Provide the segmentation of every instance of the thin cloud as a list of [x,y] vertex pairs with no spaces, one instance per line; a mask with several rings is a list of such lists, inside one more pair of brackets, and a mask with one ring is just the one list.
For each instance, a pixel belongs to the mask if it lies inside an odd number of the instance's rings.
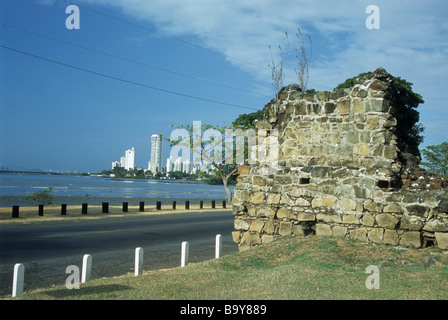
[[[271,79],[269,69],[256,67],[252,65],[267,67],[270,62],[269,44],[274,48],[279,44],[285,45],[284,32],[289,32],[291,43],[298,27],[313,38],[313,58],[311,64],[309,86],[321,90],[329,90],[341,82],[362,72],[371,71],[380,65],[395,76],[400,76],[414,83],[414,89],[422,94],[427,104],[441,105],[448,81],[448,24],[446,20],[448,5],[445,0],[423,1],[414,0],[404,1],[392,1],[378,0],[374,3],[380,10],[380,30],[366,30],[365,21],[368,16],[364,11],[371,1],[326,1],[322,0],[308,1],[281,1],[267,0],[258,2],[235,0],[222,1],[202,0],[179,1],[175,0],[116,0],[112,1],[98,0],[86,0],[81,3],[87,3],[118,7],[131,18],[154,25],[158,31],[177,37],[185,37],[204,47],[238,59],[226,59],[231,63],[252,75],[257,80],[269,84]],[[291,52],[286,71],[288,75],[294,76],[294,60],[295,52]],[[294,78],[288,77],[287,82],[293,82]]]

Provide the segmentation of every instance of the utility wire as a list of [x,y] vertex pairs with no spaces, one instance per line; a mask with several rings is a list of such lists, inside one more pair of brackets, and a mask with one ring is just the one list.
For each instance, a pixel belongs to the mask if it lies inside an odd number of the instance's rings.
[[31,31],[11,25],[6,23],[0,22],[0,25],[6,27],[22,32],[27,33],[32,35],[50,40],[74,47],[93,52],[99,54],[117,59],[131,63],[150,68],[172,74],[179,76],[188,78],[208,83],[214,85],[223,87],[238,91],[247,93],[247,90],[242,89],[218,82],[213,81],[208,79],[182,73],[163,68],[134,60],[112,54],[99,50],[76,44],[63,40],[58,39],[39,33]]
[[[227,58],[227,59],[237,61],[260,69],[267,70],[271,71],[271,68],[253,63],[245,60],[230,56],[220,52],[185,40],[175,37],[169,35],[149,28],[129,21],[115,16],[110,15],[98,10],[92,9],[92,8],[77,4],[78,3],[68,0],[60,0],[66,3],[75,5],[84,9],[103,16],[140,29],[150,32],[181,43],[187,45],[201,49],[220,56]],[[307,82],[325,87],[331,89],[329,86],[317,83],[312,81]],[[287,77],[296,79],[296,77],[291,75],[285,74]]]
[[228,59],[241,62],[258,68],[269,69],[268,67],[264,67],[238,58],[233,57],[212,49],[207,48],[203,46],[175,37],[169,35],[146,27],[129,21],[121,18],[116,17],[94,9],[84,6],[72,1],[66,0],[61,0],[64,2],[75,5],[82,8],[95,13],[106,17],[135,27],[164,37],[181,43],[187,45],[201,49],[224,57]]
[[240,108],[252,110],[258,110],[258,109],[219,101],[209,99],[186,94],[168,90],[156,87],[125,79],[105,74],[65,63],[51,59],[40,56],[27,52],[16,49],[0,44],[0,47],[17,53],[38,59],[56,64],[74,69],[106,78],[111,79],[125,83],[134,85],[158,91],[171,94],[180,96],[212,103],[217,104]]

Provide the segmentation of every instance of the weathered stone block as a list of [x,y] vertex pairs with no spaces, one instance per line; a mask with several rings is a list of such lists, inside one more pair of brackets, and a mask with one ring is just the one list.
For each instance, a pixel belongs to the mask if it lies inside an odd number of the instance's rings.
[[448,249],[448,233],[436,232],[435,235],[435,239],[436,237],[437,244],[440,249]]
[[399,221],[400,220],[390,214],[384,213],[386,214],[380,214],[376,215],[375,219],[376,219],[378,225],[381,227],[388,229],[395,229]]
[[273,219],[275,215],[275,210],[270,207],[264,206],[265,207],[261,207],[257,212],[257,216],[260,217],[270,218]]
[[339,113],[344,114],[346,113],[350,113],[350,100],[346,99],[348,100],[343,100],[338,102],[337,107],[338,107]]
[[234,221],[234,228],[237,230],[243,230],[245,231],[249,229],[250,225],[246,220],[236,219]]
[[371,199],[367,199],[364,203],[364,209],[371,212],[382,212],[383,205],[374,201]]
[[383,241],[384,229],[380,228],[374,228],[368,232],[368,236],[369,240],[375,243],[379,243],[379,244],[383,243]]
[[337,225],[332,227],[332,232],[333,236],[338,237],[342,237],[342,238],[346,236],[348,229],[347,227],[339,226],[338,227]]
[[396,159],[398,155],[397,154],[397,149],[395,145],[389,144],[390,145],[385,145],[383,150],[384,154],[384,156],[386,159],[390,159],[394,160]]
[[291,222],[282,221],[281,223],[280,221],[279,231],[279,235],[285,236],[287,235],[291,235],[292,230],[292,226]]
[[252,195],[250,203],[251,201],[254,204],[260,204],[264,202],[265,198],[265,197],[264,193],[260,192],[257,192]]
[[404,214],[401,218],[400,229],[415,230],[413,231],[421,230],[423,226],[423,223],[419,217],[411,216]]
[[296,219],[296,214],[293,212],[283,207],[277,211],[277,218],[280,219],[287,219],[291,220],[292,219]]
[[357,225],[360,224],[359,218],[358,218],[356,214],[343,214],[342,217],[342,223],[347,224],[353,224]]
[[311,206],[311,203],[307,200],[303,198],[298,198],[295,203],[296,206],[303,207]]
[[375,222],[375,218],[374,218],[373,214],[366,212],[368,213],[364,213],[362,219],[361,218],[361,223],[366,226],[370,227],[374,226]]
[[399,241],[399,237],[397,231],[395,230],[384,229],[383,240],[383,244],[396,245],[398,245]]
[[422,236],[420,232],[416,231],[407,231],[402,234],[399,243],[400,245],[410,247],[416,248],[420,248],[422,245]]
[[371,130],[375,130],[379,128],[379,126],[378,117],[371,117],[367,120],[366,125],[367,129]]
[[282,155],[284,159],[295,159],[295,158],[299,157],[299,152],[297,148],[283,148],[282,151]]
[[405,212],[409,215],[413,215],[421,217],[424,217],[429,210],[429,207],[417,204],[411,204],[413,205],[409,205],[405,206]]
[[274,240],[274,236],[270,235],[262,235],[261,240],[263,244],[265,244],[273,241]]
[[351,143],[355,144],[359,143],[359,135],[357,131],[350,131],[349,133],[348,131],[347,140]]
[[235,189],[234,192],[234,198],[235,198],[240,202],[244,202],[249,200],[249,190],[239,190]]
[[360,113],[365,112],[364,100],[356,98],[352,100],[352,112],[356,113]]
[[448,232],[448,227],[446,224],[439,220],[434,219],[426,223],[424,227],[423,226],[423,231],[438,232]]
[[350,238],[352,238],[356,240],[363,241],[368,241],[367,233],[367,229],[363,227],[364,228],[361,228],[350,230]]
[[317,93],[316,92],[316,96],[319,101],[326,101],[328,100],[330,96],[330,92],[328,91],[321,91]]
[[294,202],[287,194],[284,194],[281,196],[280,203],[281,204],[289,206],[294,204]]
[[321,178],[328,177],[332,170],[331,171],[331,167],[314,166],[311,170],[311,177]]
[[294,113],[296,116],[301,115],[306,115],[306,103],[303,101],[301,101],[296,104],[295,103],[294,109]]
[[324,224],[320,223],[316,225],[316,235],[319,236],[332,236],[332,230],[330,226],[326,224]]
[[386,213],[401,213],[402,211],[402,207],[397,203],[392,202],[387,204],[386,205],[383,209],[383,212]]
[[248,165],[242,165],[238,167],[238,174],[241,175],[249,174],[251,169],[252,168]]
[[382,80],[375,79],[374,81],[370,83],[369,88],[369,89],[377,91],[383,91],[387,90],[387,89],[390,85],[389,83],[381,81]]
[[261,233],[262,230],[265,224],[266,223],[262,220],[254,220],[251,224],[249,230],[250,231],[258,233]]
[[386,104],[384,99],[370,99],[365,102],[365,111],[368,112],[383,112],[387,111],[386,108]]
[[233,231],[232,234],[232,239],[235,243],[239,243],[239,240],[241,232],[239,231]]
[[339,207],[342,212],[353,211],[357,210],[356,209],[356,205],[357,205],[356,201],[351,199],[345,198],[341,198],[339,201]]
[[303,225],[297,224],[299,225],[295,224],[292,227],[292,235],[297,236],[305,236],[305,232],[302,226]]
[[305,221],[315,221],[316,219],[316,215],[313,213],[300,212],[297,217],[297,220],[300,221],[304,222]]
[[276,205],[280,203],[281,195],[276,193],[269,193],[267,197],[266,202],[269,205]]
[[271,235],[275,234],[275,228],[274,221],[272,220],[267,220],[265,223],[263,230],[264,233]]
[[316,219],[319,221],[325,222],[328,223],[341,223],[342,221],[342,219],[340,215],[338,214],[326,214],[320,213],[316,215]]
[[253,176],[253,184],[256,185],[261,186],[265,186],[266,184],[266,178],[261,176]]

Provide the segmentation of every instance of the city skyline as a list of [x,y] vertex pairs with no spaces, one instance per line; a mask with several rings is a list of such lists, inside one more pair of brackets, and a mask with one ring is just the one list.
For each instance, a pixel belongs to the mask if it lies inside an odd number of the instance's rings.
[[116,167],[121,167],[125,169],[126,170],[131,170],[136,168],[135,163],[135,150],[133,146],[132,148],[125,151],[125,155],[120,158],[120,161],[116,161],[112,162],[112,170]]
[[[425,102],[419,109],[421,125],[426,128],[420,149],[445,142],[448,117],[444,94],[448,76],[448,29],[445,14],[448,8],[446,1],[436,0],[429,3],[413,0],[405,3],[381,0],[373,3],[379,10],[378,28],[368,29],[369,14],[366,10],[371,3],[364,1],[307,1],[299,0],[283,2],[268,0],[252,5],[245,2],[207,1],[131,1],[75,0],[72,5],[79,5],[80,29],[67,29],[66,1],[52,0],[8,1],[0,1],[1,20],[0,71],[0,166],[19,168],[46,168],[57,171],[99,172],[109,167],[112,160],[132,145],[137,150],[136,167],[146,168],[150,153],[147,139],[154,131],[169,138],[172,126],[188,125],[196,121],[213,125],[230,125],[239,115],[260,110],[275,96],[269,65],[280,60],[279,44],[284,49],[288,47],[285,32],[289,35],[289,52],[284,71],[284,84],[297,83],[296,68],[297,28],[312,39],[312,57],[309,73],[308,89],[331,91],[340,83],[363,72],[372,71],[381,66],[393,75],[413,83],[413,91],[420,94]],[[162,159],[167,159],[169,150],[162,150]]]

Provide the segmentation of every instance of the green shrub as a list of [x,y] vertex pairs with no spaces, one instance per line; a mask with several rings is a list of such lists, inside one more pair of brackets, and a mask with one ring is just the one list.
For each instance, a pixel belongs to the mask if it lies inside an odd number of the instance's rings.
[[49,187],[45,189],[45,190],[37,192],[33,192],[33,194],[27,197],[27,200],[32,200],[37,202],[40,204],[52,204],[53,200],[53,187]]

